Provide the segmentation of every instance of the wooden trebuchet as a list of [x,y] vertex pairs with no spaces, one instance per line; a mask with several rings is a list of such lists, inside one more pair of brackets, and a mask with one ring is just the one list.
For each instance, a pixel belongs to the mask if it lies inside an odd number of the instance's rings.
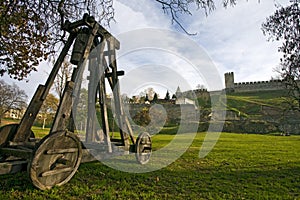
[[[114,37],[90,16],[85,14],[83,19],[72,23],[68,21],[64,25],[63,29],[69,32],[69,37],[58,58],[54,65],[45,85],[39,85],[20,123],[6,126],[0,128],[0,174],[13,173],[24,168],[25,164],[28,164],[27,168],[30,179],[33,185],[42,190],[62,185],[68,182],[76,172],[81,162],[81,160],[93,160],[92,156],[88,155],[82,159],[83,154],[91,147],[103,158],[118,156],[122,153],[127,154],[130,152],[136,154],[137,161],[141,164],[145,164],[149,161],[152,150],[152,145],[151,136],[145,132],[140,134],[136,140],[128,119],[124,111],[121,100],[119,80],[118,76],[124,75],[124,71],[117,71],[116,52],[120,47],[119,41]],[[45,99],[66,56],[69,52],[72,47],[71,63],[75,65],[71,80],[67,82],[54,119],[49,134],[41,139],[35,139],[31,129],[39,111]],[[88,86],[88,98],[85,141],[89,146],[85,147],[83,142],[75,135],[76,107],[79,101],[79,94],[81,87],[86,87],[81,85],[82,81],[78,81],[83,74],[85,63],[88,63],[89,69]],[[113,113],[118,123],[121,138],[111,138],[108,117],[108,111],[106,87],[106,81],[107,81],[113,93],[115,114]],[[95,124],[100,116],[100,127]],[[95,110],[95,105],[99,105],[99,109]],[[100,132],[104,138],[100,140]],[[81,137],[85,135],[78,131]],[[83,152],[81,148],[85,148]],[[9,158],[16,158],[15,160]]]

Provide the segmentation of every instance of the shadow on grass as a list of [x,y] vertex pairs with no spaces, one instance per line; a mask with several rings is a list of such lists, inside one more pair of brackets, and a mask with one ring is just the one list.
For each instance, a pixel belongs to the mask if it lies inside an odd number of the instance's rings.
[[[192,166],[179,166],[175,163],[168,167],[157,171],[143,174],[137,174],[121,172],[110,168],[98,162],[82,164],[75,176],[70,182],[63,186],[45,192],[41,192],[33,187],[26,172],[1,176],[1,180],[0,185],[2,194],[9,195],[19,190],[19,198],[31,196],[47,198],[54,194],[63,199],[88,199],[89,195],[97,194],[101,196],[109,189],[112,199],[119,198],[140,198],[144,197],[155,198],[167,198],[180,199],[184,198],[195,199],[217,199],[215,198],[238,199],[242,198],[251,199],[276,199],[280,198],[287,199],[295,199],[300,197],[300,163],[295,163],[295,167],[274,166],[279,169],[276,169],[272,166],[264,166],[264,168],[235,168],[225,163],[220,167],[207,167],[196,163]],[[266,169],[270,167],[275,169]]]

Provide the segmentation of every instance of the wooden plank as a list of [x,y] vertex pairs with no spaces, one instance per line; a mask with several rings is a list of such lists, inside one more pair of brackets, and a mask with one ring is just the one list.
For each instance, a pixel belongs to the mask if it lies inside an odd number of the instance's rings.
[[31,132],[31,128],[42,105],[46,97],[47,96],[56,76],[60,67],[61,67],[63,61],[68,52],[68,51],[72,44],[74,39],[75,39],[76,35],[75,33],[71,33],[69,37],[53,68],[45,84],[46,85],[39,85],[26,111],[24,115],[23,116],[15,135],[13,139],[14,142],[22,142],[27,140],[30,136]]
[[70,48],[73,43],[74,39],[76,38],[77,34],[78,33],[74,32],[70,34],[67,41],[64,46],[59,56],[52,69],[48,79],[47,80],[45,84],[45,88],[46,87],[42,97],[42,100],[44,100],[48,94],[54,81],[57,74]]
[[10,139],[11,140],[17,129],[19,124],[10,124],[0,127],[0,147],[4,147],[8,145],[6,144],[9,144]]
[[68,126],[72,105],[72,93],[74,86],[74,82],[70,81],[69,82],[68,81],[64,90],[63,95],[58,108],[53,124],[51,128],[50,133],[52,133],[59,130],[65,130]]
[[105,136],[105,140],[108,148],[107,149],[110,154],[112,151],[111,143],[110,138],[109,127],[108,116],[107,107],[106,98],[105,81],[104,76],[102,76],[99,85],[100,83],[99,97],[101,109],[102,121],[103,128]]
[[[126,73],[122,70],[120,71],[115,72],[117,73],[117,76],[122,76]],[[105,72],[105,77],[108,77],[106,78],[111,77],[114,75],[110,72],[106,73]]]
[[111,52],[108,56],[108,60],[109,66],[112,70],[112,88],[111,88],[113,92],[115,107],[116,115],[118,122],[120,130],[121,139],[125,149],[129,151],[130,145],[128,134],[125,129],[126,127],[126,121],[124,117],[123,109],[121,103],[120,87],[118,78],[117,73],[116,53],[115,49],[114,48],[114,40],[111,39],[113,38],[107,38],[108,47],[108,51]]
[[27,141],[30,136],[31,132],[31,128],[41,107],[43,103],[43,102],[41,99],[43,92],[44,94],[45,86],[41,85],[39,85],[27,109],[22,118],[20,123],[12,140],[14,142],[23,142]]
[[89,59],[89,71],[91,76],[89,76],[88,91],[88,114],[87,118],[86,137],[86,142],[89,142],[96,141],[96,122],[97,118],[95,110],[96,100],[96,93],[98,82],[97,77],[98,79],[99,73],[99,71],[97,69],[97,62],[96,58],[91,58],[93,59]]
[[25,160],[14,160],[12,161],[0,162],[0,175],[16,173],[21,171],[27,168],[27,163],[29,163]]
[[32,150],[17,149],[11,148],[0,148],[0,153],[6,155],[12,156],[20,158],[27,159],[31,158],[32,152]]
[[37,141],[20,142],[14,142],[10,141],[8,146],[11,147],[18,147],[23,148],[23,147],[27,148],[34,149],[34,148],[37,143]]
[[67,149],[51,149],[46,151],[46,154],[59,154],[70,153],[74,153],[78,151],[78,148],[69,148]]
[[68,167],[66,168],[56,169],[43,172],[41,175],[42,177],[51,176],[64,173],[69,172],[74,170],[74,168],[72,167]]

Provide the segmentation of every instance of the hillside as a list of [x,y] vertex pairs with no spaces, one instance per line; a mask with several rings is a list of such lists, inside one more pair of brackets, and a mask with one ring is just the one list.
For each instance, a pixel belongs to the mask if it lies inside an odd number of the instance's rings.
[[239,112],[249,119],[256,119],[262,115],[262,111],[263,107],[267,107],[270,108],[279,112],[283,109],[283,105],[286,100],[287,92],[282,90],[278,90],[280,91],[266,91],[258,92],[236,93],[231,93],[226,95],[227,97],[226,107],[227,109],[235,112]]
[[[288,96],[287,91],[283,90],[272,91],[234,93],[229,93],[220,100],[220,96],[212,95],[211,98],[217,104],[214,104],[213,114],[211,118],[203,116],[201,116],[201,126],[200,130],[205,130],[209,123],[219,123],[223,121],[222,113],[225,107],[226,111],[226,121],[223,127],[223,131],[228,132],[258,133],[273,133],[296,134],[300,134],[300,113],[296,111],[286,110],[288,103],[287,105]],[[206,113],[211,113],[211,109],[207,105],[200,108],[202,115],[210,116]],[[199,98],[197,102],[202,102]]]

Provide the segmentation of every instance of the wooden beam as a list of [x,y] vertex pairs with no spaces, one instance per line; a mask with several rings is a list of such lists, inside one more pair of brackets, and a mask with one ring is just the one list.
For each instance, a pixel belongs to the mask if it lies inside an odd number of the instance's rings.
[[[117,76],[122,76],[126,73],[122,70],[120,71],[118,71],[116,72]],[[105,76],[106,78],[111,77],[113,76],[112,72],[107,72],[109,73],[105,73]]]
[[57,169],[46,171],[41,174],[42,177],[50,176],[64,173],[69,172],[74,170],[74,168],[72,167],[67,167],[65,168]]
[[19,172],[27,168],[27,166],[28,162],[25,160],[11,160],[13,161],[0,162],[0,175],[9,174],[11,174]]
[[12,156],[20,158],[27,159],[31,158],[32,154],[32,150],[17,149],[13,148],[0,148],[0,153],[5,155]]

